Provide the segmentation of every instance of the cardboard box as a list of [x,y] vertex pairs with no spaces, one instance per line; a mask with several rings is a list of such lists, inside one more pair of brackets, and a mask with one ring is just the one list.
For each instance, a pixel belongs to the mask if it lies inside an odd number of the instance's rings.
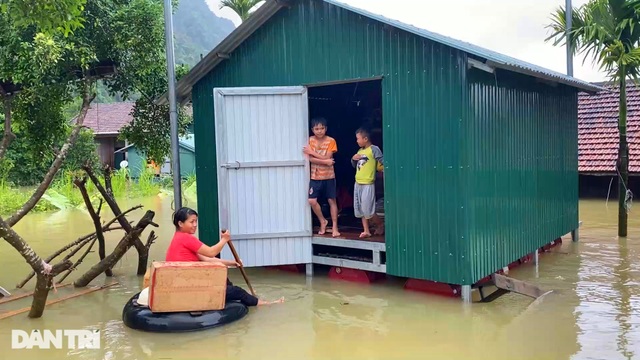
[[152,263],[152,272],[149,293],[149,306],[152,312],[171,312],[220,310],[225,307],[225,301],[227,281],[227,269],[226,265],[203,262],[159,262]]

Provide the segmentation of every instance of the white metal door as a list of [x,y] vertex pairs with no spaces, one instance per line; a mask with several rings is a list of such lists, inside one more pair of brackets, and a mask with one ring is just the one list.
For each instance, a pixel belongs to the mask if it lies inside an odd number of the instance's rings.
[[[233,243],[245,266],[260,266],[311,263],[311,216],[308,200],[309,164],[301,149],[308,143],[308,105],[306,87],[252,87],[248,88],[215,88],[214,94],[220,227],[231,231]],[[220,256],[226,259],[234,259],[226,246]]]

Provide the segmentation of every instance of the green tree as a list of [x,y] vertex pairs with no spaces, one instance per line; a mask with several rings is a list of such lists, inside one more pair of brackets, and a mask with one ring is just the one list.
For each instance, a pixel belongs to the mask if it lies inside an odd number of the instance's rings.
[[250,11],[259,3],[263,0],[222,0],[220,4],[220,9],[223,9],[225,7],[229,8],[238,14],[243,22],[251,15]]
[[572,9],[572,28],[567,29],[565,18],[566,8],[559,7],[552,15],[552,21],[549,26],[553,31],[552,35],[546,40],[555,39],[554,44],[566,46],[566,34],[569,33],[569,44],[572,54],[583,53],[587,57],[591,56],[594,61],[599,64],[600,69],[606,72],[612,83],[617,84],[620,92],[619,103],[619,140],[618,159],[616,165],[619,174],[619,207],[618,236],[627,237],[627,201],[630,194],[628,190],[628,175],[629,153],[627,138],[627,103],[626,88],[627,80],[631,79],[637,83],[640,70],[640,0],[591,0],[582,6]]
[[[120,137],[135,145],[148,159],[160,164],[164,163],[164,159],[170,154],[170,123],[169,106],[156,104],[155,100],[164,94],[168,86],[166,74],[160,71],[167,67],[158,66],[158,71],[153,72],[145,81],[145,87],[141,89],[142,96],[136,101],[132,113],[133,121],[121,128]],[[179,136],[186,136],[188,127],[192,123],[192,118],[184,107],[180,107],[178,114],[178,128]],[[188,72],[188,67],[183,65],[175,67],[177,80]]]
[[[39,201],[60,169],[80,134],[87,111],[95,95],[96,81],[103,80],[109,91],[127,97],[137,90],[147,88],[149,79],[162,78],[157,72],[167,73],[162,66],[164,46],[163,19],[163,0],[89,0],[76,2],[83,4],[79,16],[74,7],[51,9],[57,15],[40,19],[28,12],[12,11],[27,1],[14,0],[3,2],[0,10],[0,97],[4,114],[4,130],[0,147],[0,161],[4,162],[7,151],[17,134],[43,143],[34,147],[32,156],[57,144],[56,138],[67,136],[61,147],[56,150],[49,167],[28,201],[15,213],[6,219],[0,218],[0,236],[19,252],[38,276],[30,317],[41,317],[53,277],[73,265],[67,260],[54,265],[47,264],[12,227],[24,217]],[[68,105],[79,96],[81,100],[80,111],[71,124],[64,115]],[[81,26],[68,25],[72,32],[54,31],[64,26],[54,21],[60,15],[60,19],[76,19]],[[73,0],[57,1],[38,0],[37,3],[74,4]],[[138,240],[135,247],[145,246]]]
[[82,18],[81,16],[86,0],[0,0],[0,12],[11,15],[14,25],[18,27],[25,27],[34,26],[40,31],[46,33],[56,32],[60,31],[67,35],[74,30],[82,26]]
[[[170,152],[169,106],[155,104],[155,99],[162,95],[168,87],[164,33],[164,22],[158,20],[158,15],[163,20],[162,6],[158,7],[158,2],[145,1],[143,5],[138,6],[134,11],[120,13],[116,20],[125,29],[129,24],[146,29],[140,37],[130,40],[125,32],[117,34],[125,39],[117,43],[125,45],[121,50],[125,54],[129,54],[129,45],[144,50],[144,56],[128,56],[125,66],[119,69],[120,76],[114,81],[105,82],[111,91],[120,93],[124,98],[137,97],[132,114],[132,122],[121,129],[120,137],[132,143],[150,159],[158,163],[162,163],[165,157]],[[184,135],[190,122],[189,118],[183,115],[179,119],[179,133]],[[187,73],[188,68],[179,65],[176,69],[176,78],[180,77]],[[174,8],[179,5],[175,1]],[[184,114],[185,110],[179,113]]]

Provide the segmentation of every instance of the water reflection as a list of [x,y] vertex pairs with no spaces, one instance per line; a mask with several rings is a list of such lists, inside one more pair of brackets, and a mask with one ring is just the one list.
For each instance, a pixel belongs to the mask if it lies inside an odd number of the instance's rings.
[[579,280],[576,292],[580,300],[577,307],[579,332],[578,338],[581,348],[574,358],[583,359],[631,359],[639,356],[640,342],[640,328],[638,280],[639,280],[638,265],[640,230],[638,220],[631,212],[629,219],[629,239],[617,239],[617,211],[616,204],[608,204],[595,200],[584,201],[581,207],[582,216],[590,220],[585,226],[580,252],[582,263],[578,272]]
[[[537,302],[525,297],[509,294],[489,304],[475,304],[466,308],[458,301],[401,290],[402,282],[395,279],[371,286],[331,281],[319,272],[312,280],[302,275],[262,269],[248,269],[253,286],[261,296],[272,299],[284,296],[289,300],[283,305],[254,309],[240,321],[218,329],[184,334],[151,334],[128,329],[121,322],[122,308],[127,300],[140,289],[141,279],[133,275],[137,264],[136,251],[130,251],[114,269],[115,279],[98,278],[95,285],[116,280],[120,285],[48,307],[43,319],[27,320],[26,314],[0,320],[0,359],[32,358],[65,359],[441,359],[627,359],[640,357],[640,220],[630,215],[629,240],[616,239],[617,208],[610,203],[608,207],[603,200],[587,200],[580,203],[580,219],[584,222],[579,243],[572,243],[567,235],[563,245],[540,257],[540,265],[528,264],[511,271],[511,276],[532,282],[554,292]],[[88,214],[78,210],[70,210],[64,213],[30,215],[19,224],[18,230],[40,254],[47,254],[76,238],[93,230]],[[36,329],[98,329],[102,331],[102,350],[10,350],[11,329]],[[172,233],[170,199],[151,198],[141,202],[156,212],[159,239],[152,248],[151,259],[162,259]],[[29,269],[21,258],[4,242],[0,242],[0,284],[10,288],[27,274]],[[20,300],[0,307],[0,312],[28,306],[30,302]],[[245,285],[241,275],[233,269],[230,279],[239,285]],[[107,248],[111,249],[122,234],[109,234]],[[145,212],[141,209],[130,218],[136,220]],[[68,277],[72,281],[82,270]],[[121,207],[137,205],[139,200]]]
[[620,325],[621,330],[617,338],[618,350],[622,353],[624,357],[629,359],[633,358],[634,352],[629,349],[629,336],[631,335],[632,325],[630,322],[632,317],[631,294],[632,289],[629,283],[630,279],[630,266],[629,253],[627,245],[627,240],[624,239],[619,242],[619,254],[620,260],[619,265],[614,268],[614,273],[618,280],[614,284],[614,289],[618,292],[620,297],[618,314],[615,319]]

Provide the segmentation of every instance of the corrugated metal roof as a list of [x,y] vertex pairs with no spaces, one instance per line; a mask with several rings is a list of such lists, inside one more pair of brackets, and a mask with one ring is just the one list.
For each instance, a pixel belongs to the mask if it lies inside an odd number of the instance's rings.
[[[508,56],[497,52],[420,28],[333,0],[321,0],[330,4],[428,39],[468,53],[487,60],[487,65],[571,86],[587,92],[597,92],[603,90],[600,86],[520,60]],[[267,21],[283,7],[288,6],[286,1],[280,0],[266,0],[252,15],[218,45],[187,74],[176,85],[176,95],[178,103],[183,103],[190,98],[192,86],[220,63],[258,28]],[[164,104],[168,103],[166,93],[157,102]]]
[[602,90],[602,88],[593,84],[520,60],[508,56],[470,43],[455,39],[379,15],[333,0],[323,0],[323,1],[395,27],[442,44],[455,48],[473,55],[487,59],[489,65],[524,74],[548,80],[566,84],[590,92],[596,92]]

